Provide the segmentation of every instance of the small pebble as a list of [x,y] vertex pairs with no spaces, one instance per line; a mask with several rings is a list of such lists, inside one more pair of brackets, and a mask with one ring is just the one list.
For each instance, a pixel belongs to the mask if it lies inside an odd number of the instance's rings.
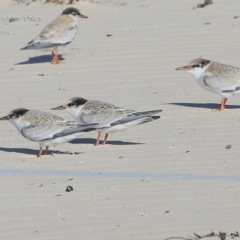
[[232,145],[230,144],[226,146],[225,149],[231,149],[232,147]]
[[66,191],[66,192],[70,192],[73,191],[73,187],[71,186],[67,186]]
[[205,7],[205,4],[199,4],[198,3],[197,8],[201,8]]
[[213,1],[211,0],[205,0],[204,4],[206,5],[213,4]]
[[202,4],[198,4],[197,7],[198,8],[202,8],[208,5],[213,4],[213,1],[211,0],[204,0],[206,1]]

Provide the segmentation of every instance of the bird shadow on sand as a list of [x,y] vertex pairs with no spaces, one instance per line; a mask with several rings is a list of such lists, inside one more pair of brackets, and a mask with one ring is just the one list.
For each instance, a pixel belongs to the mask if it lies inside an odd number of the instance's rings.
[[[39,150],[34,149],[24,148],[8,148],[0,147],[0,151],[8,152],[12,152],[25,154],[30,155],[37,155],[38,151]],[[51,153],[51,151],[48,152]]]
[[[94,145],[96,141],[96,139],[92,138],[78,138],[80,139],[75,139],[69,142],[69,143],[74,144],[90,144]],[[144,143],[129,142],[119,141],[114,141],[108,140],[110,141],[107,141],[106,145],[135,145],[146,144]],[[100,141],[99,145],[101,145],[103,141]]]
[[[221,104],[211,103],[170,103],[168,104],[181,106],[195,108],[200,108],[215,109],[219,109],[220,105]],[[239,109],[240,107],[240,105],[226,105],[226,109]]]
[[[32,57],[27,60],[27,61],[16,63],[15,65],[33,64],[45,63],[47,62],[51,63],[52,59],[52,55],[51,55],[47,54],[49,55],[44,55]],[[59,54],[58,57],[59,61],[62,61],[66,59],[62,57],[64,55]]]

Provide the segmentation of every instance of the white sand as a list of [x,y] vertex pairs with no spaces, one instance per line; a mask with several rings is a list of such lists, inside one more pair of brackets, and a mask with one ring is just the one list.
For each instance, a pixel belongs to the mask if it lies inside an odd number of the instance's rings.
[[[1,170],[0,239],[102,239],[106,240],[119,239],[162,239],[174,236],[188,237],[194,233],[203,234],[222,231],[229,233],[240,231],[239,208],[240,194],[239,159],[240,95],[228,100],[226,111],[219,113],[211,111],[211,107],[218,107],[220,96],[212,94],[200,88],[190,75],[175,71],[175,68],[185,65],[193,59],[202,56],[208,59],[240,67],[240,18],[234,20],[233,16],[239,16],[239,0],[215,0],[213,5],[200,9],[192,10],[201,0],[122,0],[104,3],[104,0],[95,2],[81,1],[73,6],[90,18],[81,21],[76,39],[67,47],[59,49],[65,62],[59,66],[49,64],[50,56],[40,57],[49,53],[19,50],[40,33],[44,26],[61,13],[68,5],[17,4],[9,0],[1,0],[0,7],[1,26],[0,31],[10,31],[10,35],[0,35],[1,62],[0,66],[1,82],[0,94],[1,104],[0,116],[6,115],[9,111],[18,107],[32,108],[52,112],[70,120],[71,116],[64,112],[51,111],[50,108],[62,104],[71,97],[80,96],[89,99],[97,99],[131,109],[142,110],[162,109],[161,119],[156,121],[133,128],[125,132],[110,135],[108,145],[96,147],[92,146],[97,135],[95,132],[69,143],[52,148],[50,152],[56,150],[80,153],[75,155],[49,155],[36,159],[38,145],[23,138],[9,122],[1,122],[0,155]],[[5,15],[24,16],[28,15],[43,16],[43,23],[21,21],[9,23],[2,20]],[[70,193],[65,192],[67,184],[73,186],[74,191]],[[229,144],[233,145],[230,150],[224,148]],[[70,177],[74,180],[65,183]],[[112,33],[112,37],[105,36]]]

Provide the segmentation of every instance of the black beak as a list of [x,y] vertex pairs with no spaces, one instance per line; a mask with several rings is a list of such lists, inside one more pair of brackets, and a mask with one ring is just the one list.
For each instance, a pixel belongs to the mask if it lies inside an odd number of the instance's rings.
[[9,116],[5,116],[1,118],[0,119],[1,120],[9,120],[11,118]]
[[87,19],[88,17],[84,15],[83,15],[80,13],[79,17],[82,18],[83,18]]

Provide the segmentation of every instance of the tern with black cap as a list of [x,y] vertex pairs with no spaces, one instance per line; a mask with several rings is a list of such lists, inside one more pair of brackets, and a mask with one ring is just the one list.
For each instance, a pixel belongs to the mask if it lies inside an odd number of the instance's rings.
[[[53,145],[53,146],[70,141],[81,136],[85,133],[91,131],[96,130],[96,124],[89,124],[81,125],[73,121],[67,121],[53,114],[37,110],[30,110],[23,108],[13,109],[7,116],[0,118],[0,120],[9,120],[16,128],[21,135],[27,139],[39,143],[40,148],[37,156],[39,157],[46,154],[49,146]],[[45,151],[42,152],[43,147],[46,147]]]
[[95,144],[93,145],[98,146],[101,137],[101,133],[105,133],[105,137],[103,143],[104,145],[108,138],[109,133],[123,131],[131,127],[152,121],[160,118],[160,116],[151,116],[163,111],[161,110],[143,111],[140,112],[119,107],[112,104],[103,102],[98,100],[87,100],[83,98],[79,97],[74,97],[67,101],[65,104],[58,107],[52,108],[52,110],[65,110],[71,114],[75,119],[79,123],[83,124],[98,123],[96,127],[98,132],[98,136]]

